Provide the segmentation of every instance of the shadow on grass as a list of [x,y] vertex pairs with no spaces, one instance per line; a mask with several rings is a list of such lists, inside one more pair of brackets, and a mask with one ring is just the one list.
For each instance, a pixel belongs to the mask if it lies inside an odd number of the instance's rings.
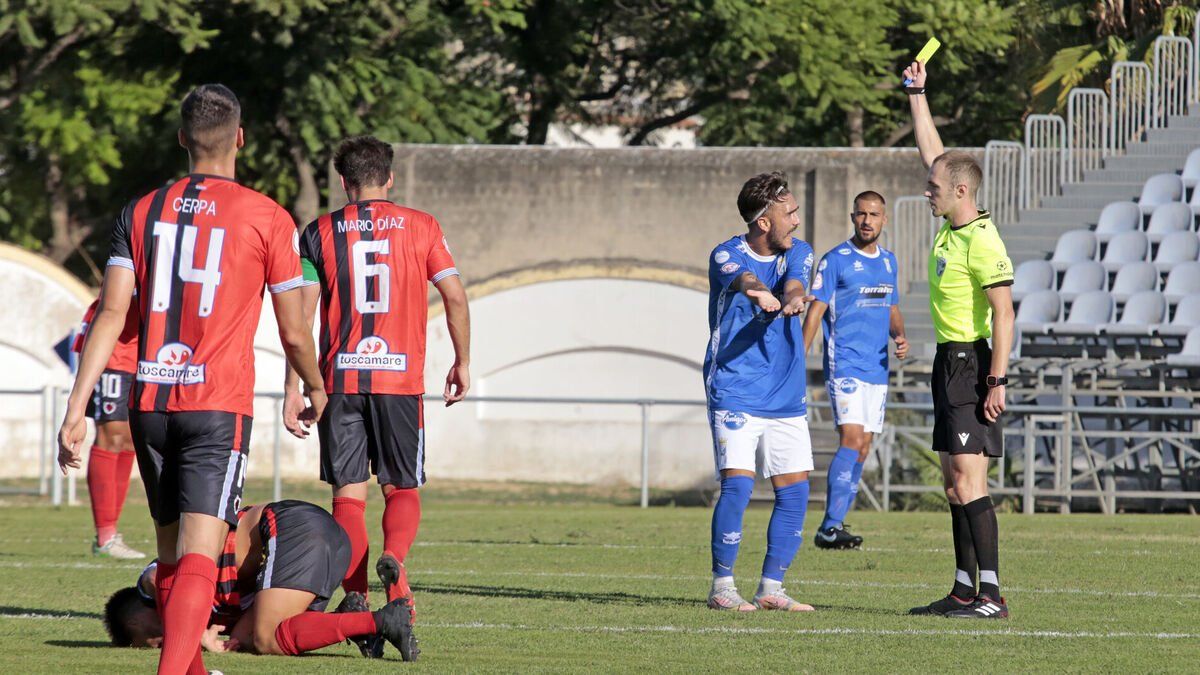
[[666,603],[677,605],[704,605],[704,601],[691,598],[645,595],[620,592],[585,592],[522,588],[502,586],[491,586],[456,584],[412,584],[413,591],[440,594],[542,600],[555,600],[604,604],[659,605]]
[[100,619],[102,615],[92,612],[67,611],[38,608],[7,606],[0,606],[0,617],[61,618],[83,618]]
[[113,646],[110,642],[89,640],[48,640],[43,643],[50,646],[74,648],[108,648]]

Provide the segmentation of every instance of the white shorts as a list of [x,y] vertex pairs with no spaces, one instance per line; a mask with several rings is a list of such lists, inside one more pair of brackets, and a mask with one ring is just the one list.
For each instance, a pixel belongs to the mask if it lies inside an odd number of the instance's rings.
[[762,418],[745,413],[720,410],[710,411],[710,419],[714,442],[714,450],[717,472],[727,469],[736,469],[756,472],[756,451],[761,445],[764,459],[761,473],[765,477],[790,473],[812,471],[814,467],[810,436],[806,416],[783,418]]
[[833,412],[833,419],[836,426],[850,424],[863,426],[865,432],[874,433],[882,431],[885,414],[888,385],[884,384],[870,384],[852,377],[834,379],[827,382],[827,388]]

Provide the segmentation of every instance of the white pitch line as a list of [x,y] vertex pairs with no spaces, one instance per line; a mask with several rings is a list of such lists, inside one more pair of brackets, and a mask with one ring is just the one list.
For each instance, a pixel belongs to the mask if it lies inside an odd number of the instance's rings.
[[747,627],[708,627],[698,628],[674,626],[540,626],[520,624],[490,624],[482,622],[463,623],[421,623],[422,626],[433,628],[586,633],[617,633],[686,634],[703,635],[707,634],[752,635],[770,634],[789,635],[857,635],[880,636],[973,636],[1024,637],[1064,639],[1096,639],[1129,638],[1166,640],[1200,638],[1200,633],[1157,633],[1023,630],[957,630],[911,629],[804,628],[790,629]]

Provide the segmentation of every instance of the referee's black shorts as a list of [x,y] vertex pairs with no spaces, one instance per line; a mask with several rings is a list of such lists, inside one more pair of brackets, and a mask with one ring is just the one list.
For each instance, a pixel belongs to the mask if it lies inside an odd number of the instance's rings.
[[983,408],[988,391],[986,380],[990,366],[992,352],[986,340],[981,339],[970,343],[950,342],[938,344],[933,365],[932,386],[935,419],[932,446],[935,451],[953,454],[985,454],[992,457],[1003,456],[1003,441],[1001,420],[991,423],[985,419]]

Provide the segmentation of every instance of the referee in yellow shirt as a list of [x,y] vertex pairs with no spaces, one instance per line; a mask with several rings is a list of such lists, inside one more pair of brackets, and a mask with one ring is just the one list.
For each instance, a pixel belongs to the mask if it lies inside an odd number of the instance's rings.
[[[915,61],[904,72],[916,139],[922,160],[929,171],[926,193],[933,215],[946,219],[934,240],[928,266],[931,311],[938,342],[933,368],[932,385],[935,421],[932,448],[939,453],[945,491],[951,507],[956,565],[954,585],[949,595],[926,606],[915,608],[909,613],[964,618],[1007,618],[1008,609],[1000,593],[998,573],[998,525],[987,482],[990,457],[1002,457],[1003,441],[1000,417],[1005,408],[1008,360],[1012,345],[1014,320],[1011,292],[1013,271],[1003,243],[989,213],[977,209],[976,196],[983,174],[977,162],[968,154],[944,149],[925,98],[926,73],[924,64]],[[978,593],[974,585],[978,570]]]

